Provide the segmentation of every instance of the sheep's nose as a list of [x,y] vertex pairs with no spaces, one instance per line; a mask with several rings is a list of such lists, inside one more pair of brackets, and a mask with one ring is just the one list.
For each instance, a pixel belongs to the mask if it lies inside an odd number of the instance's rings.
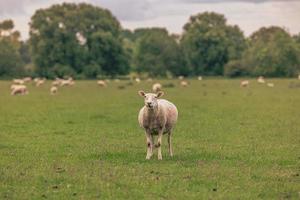
[[147,102],[147,105],[150,106],[151,106],[151,102]]

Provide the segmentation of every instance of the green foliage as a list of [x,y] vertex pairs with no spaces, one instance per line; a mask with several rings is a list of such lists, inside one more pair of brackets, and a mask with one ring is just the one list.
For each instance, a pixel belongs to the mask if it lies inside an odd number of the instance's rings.
[[256,32],[251,35],[249,48],[245,51],[243,56],[242,61],[244,65],[250,68],[252,74],[256,76],[260,75],[269,76],[295,76],[300,70],[300,46],[296,44],[292,37],[284,29],[277,27],[270,27],[268,28],[262,28]]
[[91,76],[90,70],[83,69],[87,66],[92,66],[96,64],[102,67],[102,72],[108,75],[122,74],[127,73],[129,68],[126,55],[123,49],[120,37],[120,25],[116,18],[107,10],[87,4],[73,4],[65,3],[61,5],[54,5],[47,9],[39,9],[32,17],[30,27],[30,42],[33,54],[33,59],[38,68],[39,74],[48,76],[52,68],[58,65],[71,67],[78,74],[87,72],[86,76]]
[[168,34],[167,30],[158,28],[153,28],[151,29],[143,30],[140,38],[136,41],[137,45],[135,55],[136,68],[139,73],[144,72],[148,73],[151,76],[165,76],[168,71],[175,75],[179,74],[183,71],[182,68],[183,67],[180,52],[180,48],[178,44],[173,37]]
[[241,53],[245,47],[245,40],[243,34],[237,26],[230,26],[226,24],[226,20],[224,16],[213,12],[205,12],[195,16],[191,16],[189,22],[184,25],[184,31],[181,42],[182,46],[184,50],[184,55],[186,59],[187,63],[192,70],[193,74],[197,75],[201,74],[210,75],[223,75],[223,69],[225,64],[231,59],[235,59],[240,57]]

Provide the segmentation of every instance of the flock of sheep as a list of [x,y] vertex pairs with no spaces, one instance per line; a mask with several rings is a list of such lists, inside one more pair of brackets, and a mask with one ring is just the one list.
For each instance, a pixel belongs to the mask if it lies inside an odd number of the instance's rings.
[[[26,77],[22,79],[13,79],[12,82],[13,82],[10,88],[11,90],[11,95],[24,95],[29,94],[28,89],[26,84],[32,83],[37,87],[39,87],[45,83],[46,79],[44,78],[36,78],[32,79],[31,77]],[[63,86],[74,85],[75,83],[73,79],[71,77],[67,79],[62,79],[56,78],[52,83],[50,90],[50,94],[52,95],[56,94],[58,90],[58,86]]]
[[[248,87],[250,83],[250,81],[248,80],[242,80],[240,83],[240,87]],[[257,79],[257,82],[261,84],[262,84],[266,83],[265,78],[263,76],[259,76]],[[274,83],[268,82],[266,85],[269,87],[274,87],[275,85]],[[298,78],[300,81],[300,74]]]

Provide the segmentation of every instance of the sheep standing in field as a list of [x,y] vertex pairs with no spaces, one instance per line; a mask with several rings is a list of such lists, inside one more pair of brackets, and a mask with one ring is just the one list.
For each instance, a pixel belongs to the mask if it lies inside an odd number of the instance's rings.
[[202,76],[198,76],[198,80],[203,80]]
[[153,92],[157,93],[158,92],[162,90],[162,85],[160,83],[156,83],[154,84],[153,84],[152,88]]
[[263,76],[259,76],[257,80],[258,83],[265,83],[265,80]]
[[180,80],[183,80],[184,78],[184,76],[178,76],[179,81]]
[[57,93],[58,89],[56,86],[52,86],[50,89],[50,93],[51,95],[55,95]]
[[298,76],[298,80],[300,80],[300,73]]
[[61,80],[59,79],[57,79],[52,82],[52,86],[59,86],[61,84]]
[[24,82],[28,82],[32,81],[32,78],[30,77],[24,77],[23,80]]
[[36,82],[36,87],[38,87],[45,83],[45,79],[38,79]]
[[189,85],[187,81],[182,80],[180,83],[181,86],[183,87],[187,87]]
[[137,84],[138,82],[138,85],[141,81],[140,78],[136,78],[135,80]]
[[23,95],[28,94],[28,91],[26,86],[24,85],[12,85],[11,88],[12,92],[11,90],[11,95],[16,95],[18,94]]
[[21,85],[24,84],[24,80],[20,79],[13,79],[13,84],[17,84]]
[[102,80],[98,80],[97,83],[99,86],[103,87],[107,87],[107,86],[106,82]]
[[156,94],[150,93],[146,93],[143,91],[138,91],[139,95],[144,98],[145,105],[140,111],[138,117],[138,121],[140,126],[145,129],[146,138],[147,144],[147,152],[146,159],[150,159],[153,154],[154,141],[153,136],[158,134],[158,138],[156,147],[158,147],[158,159],[162,161],[162,155],[161,151],[162,139],[163,134],[168,134],[168,144],[169,152],[170,156],[173,156],[172,146],[171,142],[172,130],[175,125],[177,121],[178,116],[178,112],[176,106],[172,103],[164,99],[157,99],[165,93],[161,91]]
[[247,80],[242,80],[240,83],[240,87],[248,87],[250,82]]
[[270,87],[274,87],[275,86],[274,83],[267,83],[267,86]]

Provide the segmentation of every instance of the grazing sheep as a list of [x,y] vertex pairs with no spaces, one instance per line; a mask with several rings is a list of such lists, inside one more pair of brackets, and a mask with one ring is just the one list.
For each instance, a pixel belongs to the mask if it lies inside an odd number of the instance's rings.
[[154,84],[153,84],[152,88],[153,92],[157,93],[158,92],[162,90],[162,85],[160,83],[156,83]]
[[19,84],[20,85],[24,84],[24,80],[20,79],[13,79],[13,83],[15,84]]
[[139,95],[143,97],[145,105],[140,111],[138,117],[138,121],[140,126],[145,129],[146,138],[147,144],[147,152],[146,159],[150,159],[153,154],[154,141],[153,136],[158,134],[158,139],[156,147],[158,147],[158,159],[162,161],[162,155],[161,151],[162,139],[163,134],[168,134],[168,145],[170,157],[174,155],[173,154],[171,142],[172,130],[175,125],[177,121],[178,116],[178,112],[176,106],[172,103],[164,99],[157,99],[165,94],[161,91],[156,94],[150,93],[146,93],[143,91],[138,91]]
[[298,80],[300,80],[300,73],[298,76]]
[[102,80],[98,80],[97,83],[99,86],[103,87],[107,87],[107,86],[106,82]]
[[141,82],[140,78],[136,78],[135,80],[138,84],[139,83]]
[[52,86],[59,86],[61,84],[61,80],[56,80],[52,82]]
[[240,87],[248,87],[250,82],[247,80],[242,80],[240,83]]
[[180,82],[180,85],[183,87],[187,87],[189,85],[188,82],[183,80],[183,81]]
[[45,79],[38,79],[36,82],[36,87],[38,87],[45,83]]
[[274,87],[275,86],[274,83],[267,83],[267,86],[270,87]]
[[11,95],[16,95],[18,94],[23,95],[28,94],[28,91],[26,86],[24,85],[15,85],[13,86],[15,87],[11,86],[12,92],[11,90]]
[[58,89],[56,86],[52,86],[50,89],[50,91],[51,95],[55,95],[57,93]]
[[265,83],[264,77],[263,76],[259,76],[257,80],[258,83]]
[[184,76],[178,76],[179,81],[180,80],[183,80],[184,78]]
[[66,80],[62,79],[60,82],[60,86],[68,86],[76,84],[75,83],[71,77],[70,78]]
[[23,80],[24,82],[28,82],[32,81],[32,78],[30,77],[24,77]]
[[198,76],[198,80],[203,80],[202,76]]

